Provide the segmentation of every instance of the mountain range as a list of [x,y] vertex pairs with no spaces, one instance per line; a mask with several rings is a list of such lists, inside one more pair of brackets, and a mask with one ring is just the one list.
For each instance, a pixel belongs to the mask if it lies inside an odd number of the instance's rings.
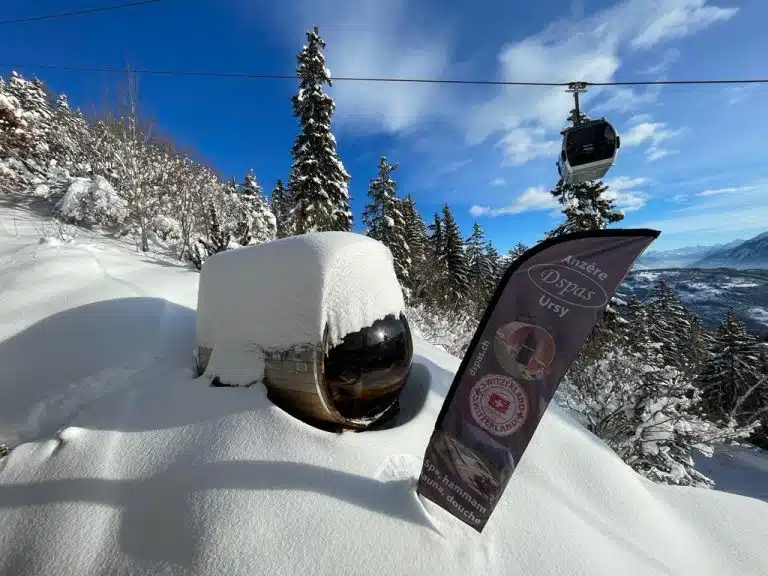
[[663,251],[650,251],[642,255],[637,261],[636,269],[721,268],[746,269],[768,269],[768,231],[747,240],[739,239],[728,243],[705,246],[698,245]]
[[768,232],[764,232],[758,236],[734,246],[720,248],[710,252],[693,265],[697,268],[720,268],[724,267],[740,269],[759,268],[768,268]]

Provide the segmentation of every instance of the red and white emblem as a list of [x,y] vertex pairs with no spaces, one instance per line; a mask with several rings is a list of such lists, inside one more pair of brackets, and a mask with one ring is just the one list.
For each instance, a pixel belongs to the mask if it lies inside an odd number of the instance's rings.
[[472,416],[481,428],[496,436],[504,437],[515,433],[523,424],[527,418],[530,411],[529,401],[525,389],[514,379],[502,375],[490,374],[479,379],[473,386],[470,392],[470,409]]

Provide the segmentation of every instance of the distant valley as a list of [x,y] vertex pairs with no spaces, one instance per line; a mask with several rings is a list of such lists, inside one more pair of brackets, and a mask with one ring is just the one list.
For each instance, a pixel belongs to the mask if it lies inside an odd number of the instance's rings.
[[768,332],[768,269],[745,270],[727,269],[679,269],[633,270],[618,289],[617,296],[625,300],[634,296],[642,301],[647,297],[655,282],[660,278],[664,278],[677,293],[687,308],[696,313],[707,327],[716,328],[728,309],[732,309],[753,334],[765,336]]

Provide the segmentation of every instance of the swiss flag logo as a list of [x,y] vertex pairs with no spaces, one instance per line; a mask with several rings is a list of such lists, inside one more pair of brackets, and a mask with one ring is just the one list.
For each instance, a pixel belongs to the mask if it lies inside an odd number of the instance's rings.
[[510,405],[510,401],[495,393],[491,393],[489,396],[488,403],[490,407],[501,413],[506,413],[509,409]]

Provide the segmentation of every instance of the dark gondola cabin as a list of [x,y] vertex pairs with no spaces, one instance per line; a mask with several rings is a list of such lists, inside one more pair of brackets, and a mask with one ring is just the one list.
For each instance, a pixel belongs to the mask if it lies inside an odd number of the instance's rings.
[[604,119],[588,121],[563,131],[563,143],[560,157],[558,161],[558,169],[564,184],[573,184],[602,178],[614,164],[617,153],[620,147],[620,139],[612,125]]

